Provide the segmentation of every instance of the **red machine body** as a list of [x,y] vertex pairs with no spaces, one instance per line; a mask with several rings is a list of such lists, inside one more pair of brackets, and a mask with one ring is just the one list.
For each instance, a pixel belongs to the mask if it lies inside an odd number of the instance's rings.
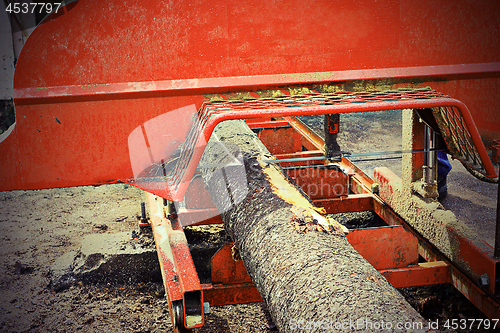
[[340,85],[347,90],[375,87],[380,84],[396,87],[430,87],[461,101],[468,107],[487,147],[500,137],[500,107],[498,98],[500,87],[500,50],[497,46],[500,35],[500,4],[493,1],[324,1],[262,1],[247,3],[236,1],[184,1],[176,3],[152,1],[82,0],[72,3],[37,27],[27,42],[18,61],[15,76],[16,125],[12,133],[0,144],[1,161],[0,190],[31,189],[110,183],[132,176],[127,140],[133,130],[150,119],[167,112],[191,105],[201,107],[205,94],[270,89],[298,85],[329,84]]
[[[324,141],[294,117],[307,113],[358,112],[404,108],[434,108],[451,107],[460,111],[464,123],[449,130],[464,129],[473,141],[488,177],[496,176],[484,145],[498,158],[500,131],[500,2],[487,0],[425,1],[399,0],[287,1],[221,1],[79,0],[67,5],[36,28],[26,43],[17,63],[14,83],[16,126],[0,144],[0,191],[104,184],[134,178],[134,173],[147,165],[130,157],[130,152],[140,152],[146,157],[176,150],[193,126],[180,120],[194,112],[207,118],[196,133],[205,143],[219,120],[250,118],[249,126],[259,131],[259,137],[278,158],[300,158],[304,156],[324,156]],[[315,205],[330,213],[366,210],[374,211],[390,226],[382,230],[355,231],[348,237],[354,247],[396,287],[442,283],[452,283],[490,318],[497,318],[500,312],[498,275],[499,261],[492,257],[493,249],[473,246],[456,231],[449,232],[460,245],[456,259],[470,268],[465,274],[403,221],[371,188],[373,181],[347,160],[342,159],[347,173],[331,179],[331,187],[348,185],[349,191],[314,197],[310,190],[324,185],[322,174],[301,176],[301,163],[289,163],[289,175],[309,194]],[[241,263],[234,264],[227,245],[212,258],[212,284],[200,284],[181,226],[196,222],[221,223],[214,207],[205,206],[205,197],[186,192],[189,183],[197,194],[202,187],[200,180],[190,181],[197,168],[189,159],[178,159],[189,166],[186,176],[179,177],[183,190],[164,191],[163,198],[183,202],[187,208],[174,213],[174,204],[149,194],[151,221],[175,329],[199,327],[204,324],[203,301],[216,305],[255,301],[261,299]],[[255,100],[263,90],[282,91],[330,86],[349,100],[348,104],[299,105],[292,110],[286,100],[276,107],[226,110],[225,100],[243,104],[230,98],[238,93]],[[371,95],[361,104],[359,94],[368,91],[389,95],[389,99],[375,101]],[[430,97],[401,98],[399,90],[436,94]],[[391,174],[379,170],[376,174],[381,185],[391,186]],[[473,280],[478,277],[489,278],[493,283],[481,287]],[[210,107],[219,102],[219,114],[213,115]],[[387,250],[375,253],[370,249],[387,245]],[[197,164],[202,152],[199,148],[192,159]],[[150,143],[151,133],[164,139]],[[394,248],[401,248],[396,257],[389,255]],[[429,262],[417,263],[419,256]]]

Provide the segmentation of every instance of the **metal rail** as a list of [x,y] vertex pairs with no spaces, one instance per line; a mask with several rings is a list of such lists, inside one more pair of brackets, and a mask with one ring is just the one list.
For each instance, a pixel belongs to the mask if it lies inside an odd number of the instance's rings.
[[377,80],[386,79],[411,81],[417,78],[421,80],[500,77],[500,62],[493,63],[478,63],[450,65],[368,69],[307,73],[271,75],[235,76],[216,78],[206,78],[136,82],[101,83],[97,84],[54,86],[47,87],[19,88],[14,89],[14,96],[16,105],[26,105],[52,103],[59,103],[138,98],[144,98],[160,96],[176,96],[180,94],[204,94],[267,89],[287,85],[298,85],[317,84],[335,82],[346,82],[364,80]]

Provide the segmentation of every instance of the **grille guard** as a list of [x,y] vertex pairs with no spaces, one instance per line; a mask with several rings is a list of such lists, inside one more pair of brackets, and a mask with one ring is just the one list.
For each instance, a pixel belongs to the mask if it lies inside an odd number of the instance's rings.
[[[416,109],[431,108],[450,154],[464,164],[489,178],[497,178],[495,170],[468,109],[464,103],[431,89],[421,88],[419,89],[401,89],[380,91],[320,93],[293,95],[248,99],[206,101],[197,112],[194,105],[164,114],[149,121],[160,125],[160,129],[156,128],[148,132],[144,126],[137,128],[129,137],[129,150],[132,165],[143,166],[134,170],[134,178],[122,181],[172,201],[182,201],[215,126],[225,120],[314,115],[341,113],[368,112],[402,109]],[[180,141],[177,145],[165,148],[165,139],[167,128],[163,126],[168,124],[171,132],[172,123],[184,125],[173,126],[178,133],[174,136]]]

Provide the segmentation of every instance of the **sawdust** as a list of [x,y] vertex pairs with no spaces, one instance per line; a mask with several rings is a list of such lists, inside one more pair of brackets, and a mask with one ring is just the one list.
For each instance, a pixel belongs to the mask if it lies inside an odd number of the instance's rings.
[[[460,248],[457,237],[460,236],[467,239],[478,248],[487,252],[492,249],[470,228],[464,222],[459,220],[452,211],[446,210],[441,203],[433,199],[423,198],[403,190],[402,183],[397,183],[396,186],[385,186],[383,183],[380,187],[380,194],[382,198],[418,232],[433,243],[447,258],[454,260],[460,253]],[[464,269],[470,269],[466,263],[462,263]]]
[[[80,283],[61,292],[54,292],[49,288],[52,264],[65,253],[79,249],[84,235],[139,231],[138,224],[140,212],[140,202],[144,200],[144,193],[136,188],[121,184],[31,191],[20,191],[0,192],[0,225],[2,246],[0,246],[0,332],[76,332],[172,332],[171,322],[162,281],[154,280],[133,284],[91,284]],[[268,314],[261,303],[213,307],[205,325],[198,333],[213,332],[254,333],[271,331],[268,327]],[[189,238],[200,243],[195,250],[205,243],[219,244],[225,240],[225,234],[220,227],[204,226],[199,228],[204,238],[192,230],[187,232]]]
[[[161,281],[155,281],[131,285],[93,285],[79,284],[63,292],[55,293],[49,289],[49,268],[53,262],[65,253],[79,248],[83,236],[88,234],[138,230],[137,224],[143,193],[132,187],[126,188],[122,185],[105,185],[97,187],[82,187],[33,191],[17,191],[0,193],[0,227],[2,231],[0,253],[0,332],[72,332],[76,331],[97,332],[173,332]],[[230,332],[234,333],[261,332],[271,332],[269,314],[262,303],[254,303],[211,308],[211,315],[206,317],[206,325],[196,333],[209,333]],[[480,318],[481,314],[457,293],[447,289],[446,297],[439,296],[439,302],[434,307],[422,306],[427,318],[434,319],[436,312],[442,313],[443,318]],[[219,226],[188,227],[187,235],[190,241],[209,244],[227,236]],[[420,294],[418,288],[408,288],[403,291],[412,302],[421,304],[430,293]],[[95,227],[104,224],[109,227],[104,231]],[[443,286],[437,286],[431,294],[443,290]],[[336,220],[342,220],[341,216],[335,214]],[[357,215],[354,219],[364,219]]]
[[[258,90],[251,92],[229,92],[217,94],[205,94],[204,97],[208,100],[213,101],[234,100],[243,99],[268,98],[291,95],[291,96],[298,95],[326,93],[333,93],[346,91],[355,92],[366,92],[375,91],[394,90],[393,82],[386,79],[381,79],[379,80],[369,80],[363,81],[347,82],[340,84],[315,84],[295,86],[290,86],[279,89],[272,89]],[[414,88],[412,84],[401,84],[401,88]],[[428,88],[420,88],[424,90]]]
[[[440,201],[446,209],[451,210],[459,220],[467,224],[481,240],[494,247],[495,241],[495,224],[496,216],[498,184],[482,182],[471,176],[458,160],[451,160],[452,170],[448,177],[448,196]],[[498,164],[496,168],[498,171]]]
[[292,211],[295,215],[291,222],[292,226],[300,233],[304,233],[316,230],[337,235],[343,235],[349,232],[346,228],[333,219],[324,216],[326,212],[318,209],[299,191],[295,185],[291,184],[289,180],[283,176],[281,172],[276,165],[259,162],[263,173],[268,177],[269,181],[273,186],[272,191],[279,197],[286,202],[292,205]]
[[[411,184],[419,180],[422,176],[421,170],[411,170],[411,164],[416,157],[412,154],[407,156],[403,156],[403,174],[401,183],[397,183],[396,186],[388,186],[381,184],[380,189],[381,197],[418,232],[433,243],[445,256],[452,260],[465,270],[470,270],[469,264],[458,259],[457,256],[460,255],[460,249],[459,238],[465,238],[477,248],[487,252],[491,252],[491,248],[479,237],[477,233],[457,218],[453,212],[445,210],[442,204],[434,199],[423,197],[414,192]],[[412,142],[414,142],[412,127],[420,125],[416,117],[411,110],[405,111],[403,117],[403,149],[414,149]]]

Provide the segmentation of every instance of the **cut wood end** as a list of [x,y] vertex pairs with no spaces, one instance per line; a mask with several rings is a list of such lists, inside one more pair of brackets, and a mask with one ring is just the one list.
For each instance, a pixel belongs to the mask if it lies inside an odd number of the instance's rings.
[[291,210],[294,215],[291,221],[291,225],[297,232],[302,233],[307,233],[312,231],[316,231],[323,232],[334,235],[345,235],[349,232],[347,228],[339,223],[335,220],[321,215],[314,209],[307,209],[302,207],[296,206],[292,206]]
[[345,235],[349,232],[347,228],[339,223],[335,219],[325,217],[326,211],[323,207],[315,207],[287,178],[285,178],[277,166],[263,163],[258,156],[257,160],[262,168],[263,172],[267,177],[273,191],[276,195],[286,202],[293,206],[291,209],[294,216],[291,221],[293,228],[300,233],[307,233],[313,231],[319,231],[334,235]]

